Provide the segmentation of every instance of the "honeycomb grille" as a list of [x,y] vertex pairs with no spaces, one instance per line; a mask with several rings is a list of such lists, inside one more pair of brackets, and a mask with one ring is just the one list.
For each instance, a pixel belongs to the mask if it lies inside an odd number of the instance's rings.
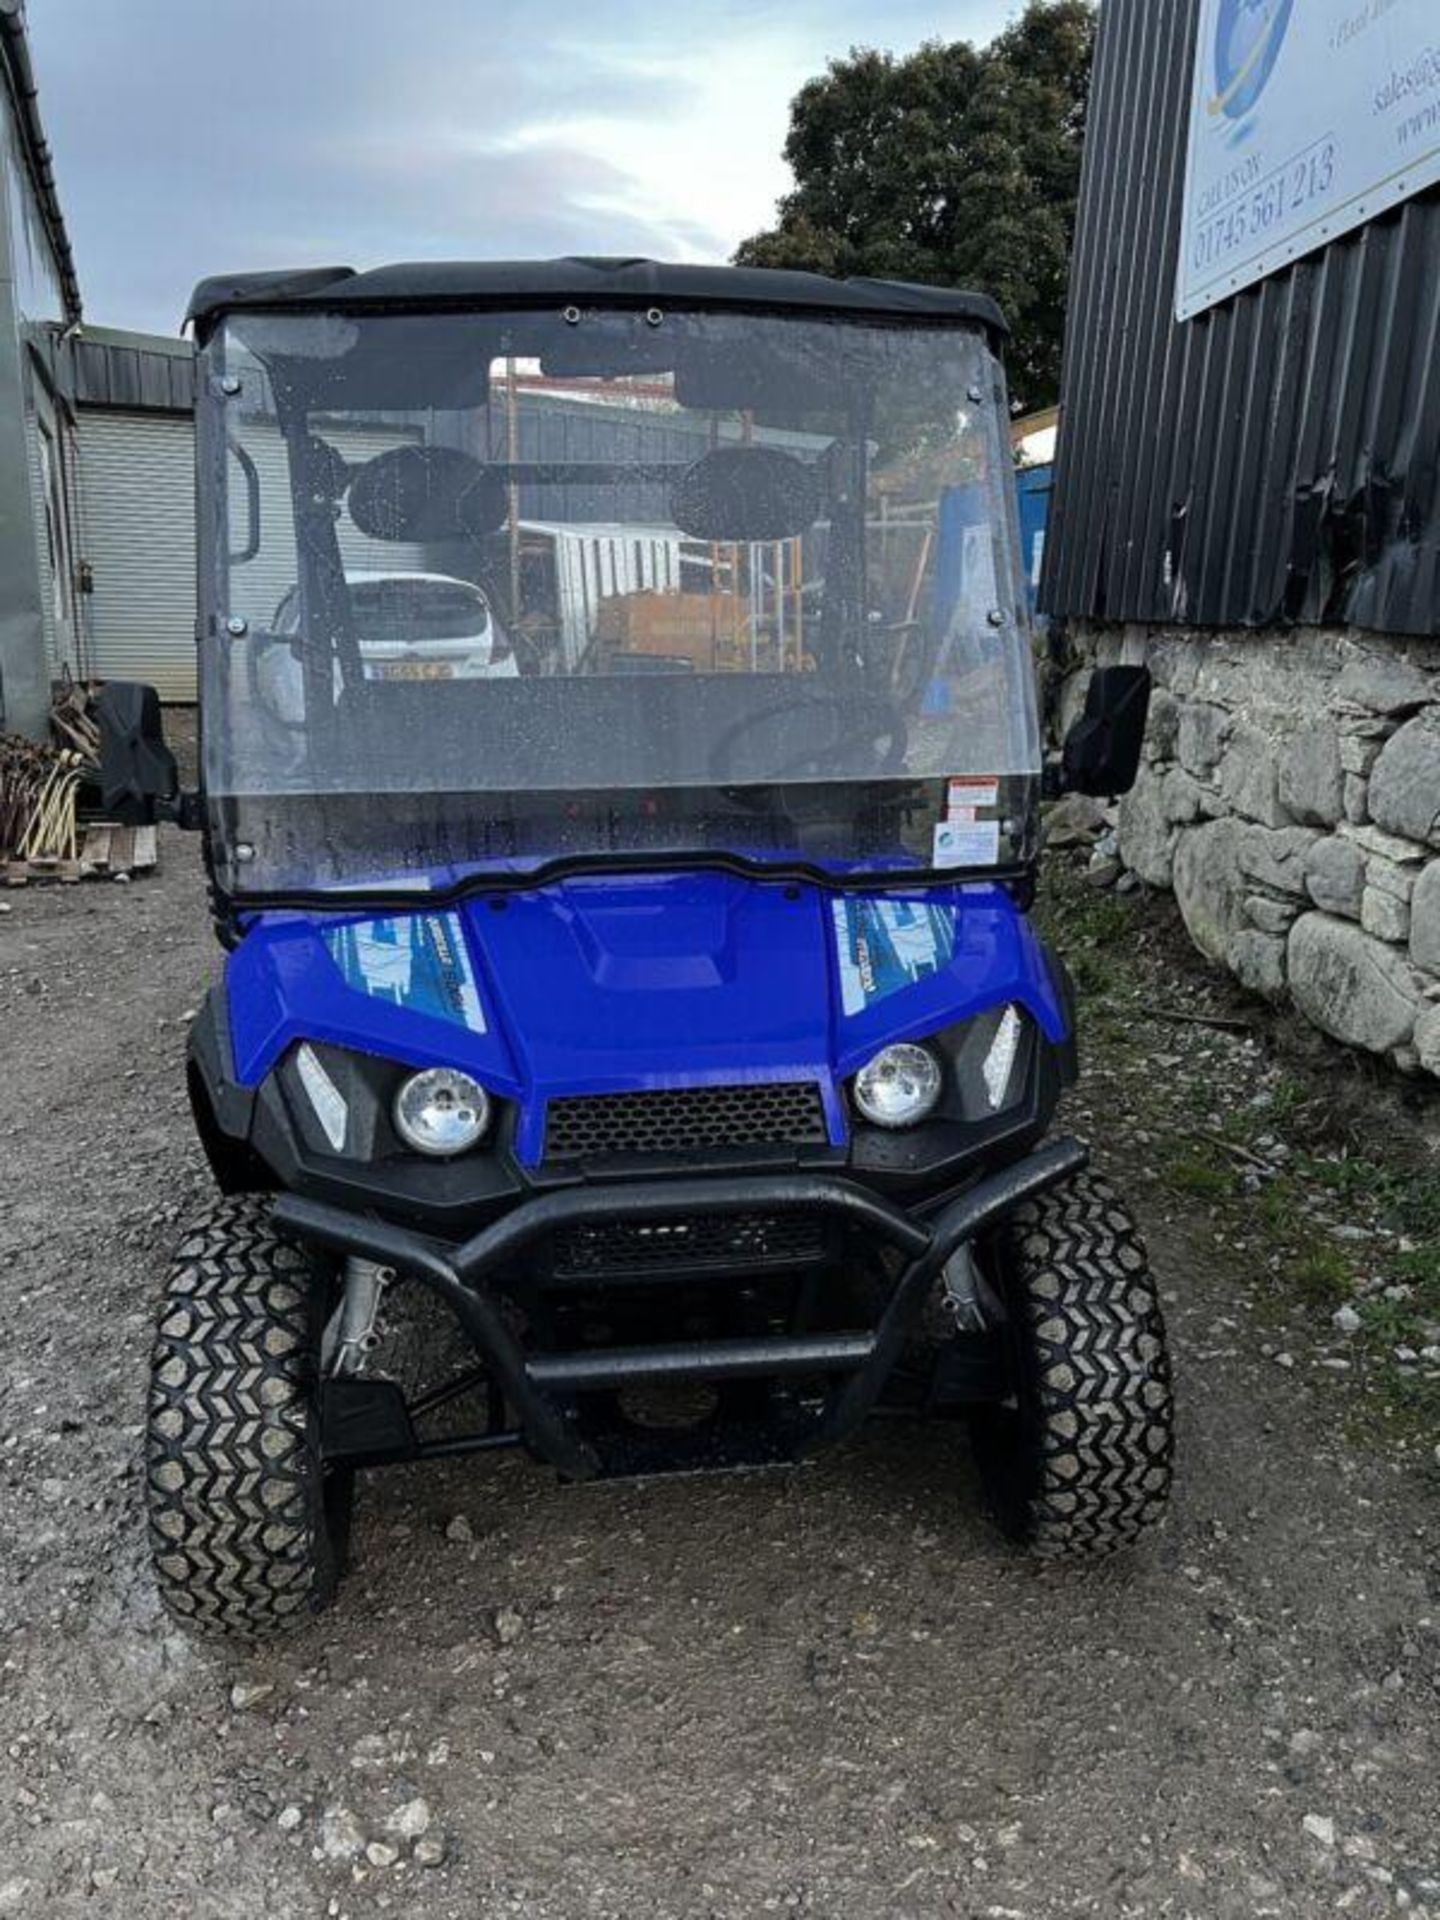
[[812,1082],[717,1086],[553,1099],[547,1110],[546,1157],[550,1160],[591,1160],[625,1154],[661,1156],[714,1149],[828,1144],[828,1132],[819,1087]]
[[603,1275],[628,1275],[673,1268],[730,1270],[815,1265],[825,1256],[824,1228],[818,1216],[747,1214],[734,1216],[704,1215],[643,1224],[611,1223],[575,1229],[556,1238],[552,1269],[559,1278],[585,1278]]

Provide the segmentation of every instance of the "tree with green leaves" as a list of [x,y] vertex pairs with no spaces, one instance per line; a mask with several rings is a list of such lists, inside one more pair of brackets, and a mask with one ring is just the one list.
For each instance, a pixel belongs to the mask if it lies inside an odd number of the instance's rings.
[[1022,17],[981,50],[965,42],[927,44],[906,58],[859,48],[804,86],[793,102],[785,152],[796,186],[780,203],[776,228],[745,241],[735,257],[740,264],[884,277],[982,290],[997,298],[1015,331],[1009,359],[1012,392],[1017,408],[1030,412],[1058,399],[1069,260],[1074,230],[1095,28],[1095,10],[1088,0],[1030,0]]

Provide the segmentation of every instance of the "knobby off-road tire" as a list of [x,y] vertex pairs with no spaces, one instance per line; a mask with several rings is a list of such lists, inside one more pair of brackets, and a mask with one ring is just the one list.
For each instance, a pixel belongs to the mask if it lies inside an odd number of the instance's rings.
[[1018,1209],[991,1244],[992,1270],[1006,1303],[1017,1391],[1013,1404],[983,1410],[973,1425],[977,1456],[990,1501],[1003,1531],[1044,1557],[1099,1555],[1130,1546],[1165,1514],[1171,1479],[1173,1407],[1165,1329],[1146,1251],[1132,1218],[1107,1181],[1088,1171]]
[[325,1473],[319,1448],[318,1356],[328,1277],[306,1253],[276,1237],[267,1198],[240,1195],[212,1203],[192,1224],[178,1245],[161,1305],[152,1365],[147,1430],[147,1482],[151,1546],[159,1591],[167,1608],[191,1627],[254,1639],[293,1628],[331,1601],[341,1572],[351,1493],[351,1476]]

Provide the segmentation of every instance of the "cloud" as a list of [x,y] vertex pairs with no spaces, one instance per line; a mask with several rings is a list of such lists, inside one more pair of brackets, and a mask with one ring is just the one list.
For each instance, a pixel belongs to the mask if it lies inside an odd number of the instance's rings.
[[[803,80],[856,43],[909,48],[935,32],[935,10],[912,0],[860,7],[851,0],[695,0],[684,9],[654,0],[552,0],[544,10],[469,0],[412,0],[403,10],[338,0],[32,0],[29,22],[45,120],[91,321],[172,332],[194,281],[212,272],[251,267],[429,257],[528,257],[576,251],[724,259],[742,236],[765,224],[788,181],[780,156],[789,99]],[[953,32],[986,39],[1013,9],[1003,0],[960,0],[947,23]]]

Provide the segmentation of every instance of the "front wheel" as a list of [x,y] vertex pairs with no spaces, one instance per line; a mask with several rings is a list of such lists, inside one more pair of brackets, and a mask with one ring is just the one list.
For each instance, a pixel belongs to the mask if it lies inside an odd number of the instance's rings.
[[349,1516],[352,1477],[325,1471],[320,1447],[319,1343],[328,1290],[326,1274],[309,1255],[274,1235],[267,1198],[238,1195],[216,1202],[197,1218],[179,1243],[162,1301],[152,1364],[147,1430],[147,1489],[153,1563],[161,1597],[169,1610],[192,1627],[251,1638],[267,1637],[295,1626],[330,1602],[338,1583]]
[[1087,1171],[1019,1208],[994,1237],[987,1262],[1005,1307],[1015,1390],[1009,1402],[980,1411],[972,1424],[977,1457],[990,1502],[1004,1531],[1042,1556],[1098,1555],[1131,1545],[1164,1515],[1171,1483],[1173,1405],[1165,1329],[1144,1246],[1131,1216],[1107,1181]]

